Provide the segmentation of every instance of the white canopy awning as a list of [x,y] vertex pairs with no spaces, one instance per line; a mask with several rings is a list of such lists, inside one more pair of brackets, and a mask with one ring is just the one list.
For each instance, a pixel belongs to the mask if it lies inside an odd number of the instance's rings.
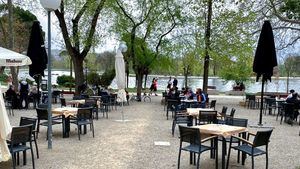
[[[11,127],[7,113],[1,89],[0,87],[0,162],[2,161],[6,161],[10,159],[10,153],[8,148],[6,142],[8,136],[11,132],[12,127]],[[22,66],[29,65],[32,63],[29,57],[7,49],[0,47],[0,66]]]
[[0,47],[0,66],[21,66],[30,65],[32,63],[29,57],[25,55],[15,52],[5,48]]

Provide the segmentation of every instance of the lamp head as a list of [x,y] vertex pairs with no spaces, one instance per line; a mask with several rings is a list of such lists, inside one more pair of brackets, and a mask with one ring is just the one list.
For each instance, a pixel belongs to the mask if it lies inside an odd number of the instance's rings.
[[46,9],[48,11],[53,11],[59,8],[60,4],[61,4],[61,0],[40,0],[40,2],[44,9]]

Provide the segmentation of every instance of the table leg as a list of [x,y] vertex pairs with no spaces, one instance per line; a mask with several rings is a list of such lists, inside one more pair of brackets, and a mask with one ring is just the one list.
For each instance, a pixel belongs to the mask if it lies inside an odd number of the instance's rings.
[[[246,155],[246,153],[242,152],[242,165],[246,164],[245,163]],[[242,138],[246,139],[246,134],[244,131],[242,134]],[[244,144],[243,142],[242,144]]]
[[226,141],[225,137],[222,137],[222,169],[225,169],[225,161],[226,147]]
[[69,137],[70,127],[70,118],[69,117],[65,117],[64,115],[62,116],[63,128],[62,126],[63,130],[63,138],[68,138]]

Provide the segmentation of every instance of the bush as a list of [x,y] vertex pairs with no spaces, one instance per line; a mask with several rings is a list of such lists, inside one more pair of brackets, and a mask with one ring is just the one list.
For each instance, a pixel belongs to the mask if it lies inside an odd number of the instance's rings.
[[89,84],[96,85],[100,85],[100,75],[95,72],[90,72],[87,76],[87,80]]
[[7,74],[0,74],[0,81],[3,82],[7,82],[8,76]]
[[111,83],[113,80],[115,76],[115,69],[109,69],[111,70],[107,70],[101,75],[100,80],[100,85],[103,87],[108,87]]
[[61,86],[68,87],[74,87],[75,85],[75,79],[73,77],[65,75],[61,75],[63,76],[58,76],[57,79],[57,84]]

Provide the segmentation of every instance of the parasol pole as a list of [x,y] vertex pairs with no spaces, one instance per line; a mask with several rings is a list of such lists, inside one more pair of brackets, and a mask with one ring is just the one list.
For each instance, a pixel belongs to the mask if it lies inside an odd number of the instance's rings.
[[257,125],[262,125],[262,117],[263,111],[262,113],[263,109],[263,101],[264,89],[264,85],[265,79],[263,74],[262,81],[261,96],[261,102],[260,109],[259,124]]

